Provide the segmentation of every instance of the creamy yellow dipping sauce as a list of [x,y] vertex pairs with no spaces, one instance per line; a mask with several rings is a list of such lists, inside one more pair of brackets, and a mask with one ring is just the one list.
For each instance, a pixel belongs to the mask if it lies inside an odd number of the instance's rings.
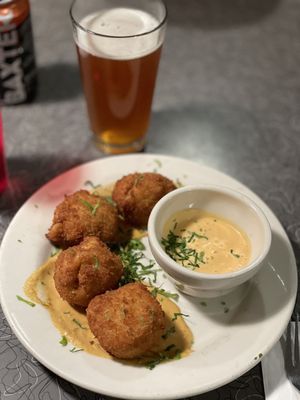
[[[61,298],[56,290],[53,277],[55,265],[56,256],[51,258],[29,277],[25,284],[24,289],[25,294],[33,301],[44,305],[48,310],[54,324],[62,336],[66,337],[69,343],[76,348],[75,351],[82,350],[101,357],[114,359],[100,345],[89,328],[87,319],[85,313],[78,311]],[[187,356],[191,351],[193,340],[193,336],[183,317],[181,315],[179,307],[173,302],[164,296],[158,295],[157,298],[161,304],[165,314],[166,324],[166,329],[159,342],[141,359],[126,362],[143,365],[159,360],[164,361],[164,356],[172,358],[176,352],[180,352],[180,357]],[[125,362],[123,359],[118,361]]]
[[251,247],[249,239],[243,230],[233,223],[219,216],[197,209],[190,208],[180,211],[171,216],[164,227],[162,243],[165,250],[170,257],[183,266],[194,271],[215,274],[221,274],[238,270],[247,265],[249,261],[251,252]]

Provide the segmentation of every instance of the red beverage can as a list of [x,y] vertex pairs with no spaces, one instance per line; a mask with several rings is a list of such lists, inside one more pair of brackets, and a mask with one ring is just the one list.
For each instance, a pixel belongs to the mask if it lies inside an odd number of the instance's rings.
[[28,0],[0,0],[0,98],[2,103],[6,105],[18,104],[31,101],[35,95],[37,83],[37,76],[34,49],[32,32],[30,14],[30,6]]

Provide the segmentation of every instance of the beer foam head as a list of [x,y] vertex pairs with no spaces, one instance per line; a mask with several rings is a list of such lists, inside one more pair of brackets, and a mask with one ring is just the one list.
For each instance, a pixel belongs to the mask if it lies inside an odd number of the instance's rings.
[[160,24],[157,19],[144,11],[126,8],[114,8],[116,9],[105,10],[91,14],[83,18],[79,24],[83,29],[78,29],[76,40],[78,46],[87,52],[96,56],[114,59],[132,59],[141,57],[153,52],[162,44],[163,38],[163,34],[160,29],[154,30]]

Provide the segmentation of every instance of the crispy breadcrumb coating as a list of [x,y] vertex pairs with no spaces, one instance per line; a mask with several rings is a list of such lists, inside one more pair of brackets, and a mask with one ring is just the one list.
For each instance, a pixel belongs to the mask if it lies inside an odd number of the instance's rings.
[[125,176],[116,182],[112,196],[113,200],[115,201],[120,212],[128,223],[133,226],[139,228],[143,228],[147,226],[149,216],[155,204],[165,195],[176,188],[173,182],[167,178],[157,173],[144,172],[146,173],[135,173]]
[[74,245],[79,244],[84,237],[89,236],[96,236],[106,243],[115,243],[119,241],[120,237],[120,226],[122,223],[118,215],[117,209],[103,197],[90,193],[85,190],[80,190],[70,195],[66,195],[64,200],[56,208],[54,213],[53,222],[46,237],[56,246],[64,248]]
[[108,352],[117,358],[126,359],[130,359],[139,357],[152,348],[164,331],[165,327],[164,313],[158,301],[151,295],[146,286],[140,283],[130,283],[120,288],[95,297],[90,302],[87,309],[87,317],[90,328],[102,347]]
[[61,297],[72,305],[82,307],[86,307],[91,299],[95,296],[117,287],[119,281],[123,273],[123,266],[120,258],[116,254],[112,253],[108,247],[96,237],[86,237],[79,245],[71,247],[61,252],[58,257],[55,264],[54,282],[57,290]]

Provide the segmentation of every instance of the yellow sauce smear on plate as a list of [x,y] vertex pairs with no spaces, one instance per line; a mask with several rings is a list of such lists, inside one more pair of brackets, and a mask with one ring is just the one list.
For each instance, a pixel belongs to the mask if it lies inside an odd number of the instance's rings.
[[[80,349],[97,356],[113,359],[100,345],[89,328],[85,313],[77,310],[61,298],[56,290],[53,277],[55,265],[56,256],[52,257],[29,277],[25,284],[24,289],[25,294],[34,302],[44,305],[48,310],[54,324],[58,330],[77,350]],[[192,333],[181,315],[179,307],[172,301],[164,296],[158,295],[157,298],[160,303],[165,314],[166,322],[166,329],[159,342],[141,359],[129,361],[121,360],[117,360],[126,363],[138,365],[143,365],[156,360],[163,355],[172,357],[176,352],[180,351],[180,358],[186,356],[190,353],[193,342],[193,337]]]
[[215,274],[221,274],[235,271],[240,269],[245,266],[249,262],[251,251],[251,247],[249,239],[240,227],[220,216],[206,212],[202,210],[190,208],[180,211],[171,216],[164,227],[163,234],[163,245],[167,253],[177,262],[189,269],[194,271]]

